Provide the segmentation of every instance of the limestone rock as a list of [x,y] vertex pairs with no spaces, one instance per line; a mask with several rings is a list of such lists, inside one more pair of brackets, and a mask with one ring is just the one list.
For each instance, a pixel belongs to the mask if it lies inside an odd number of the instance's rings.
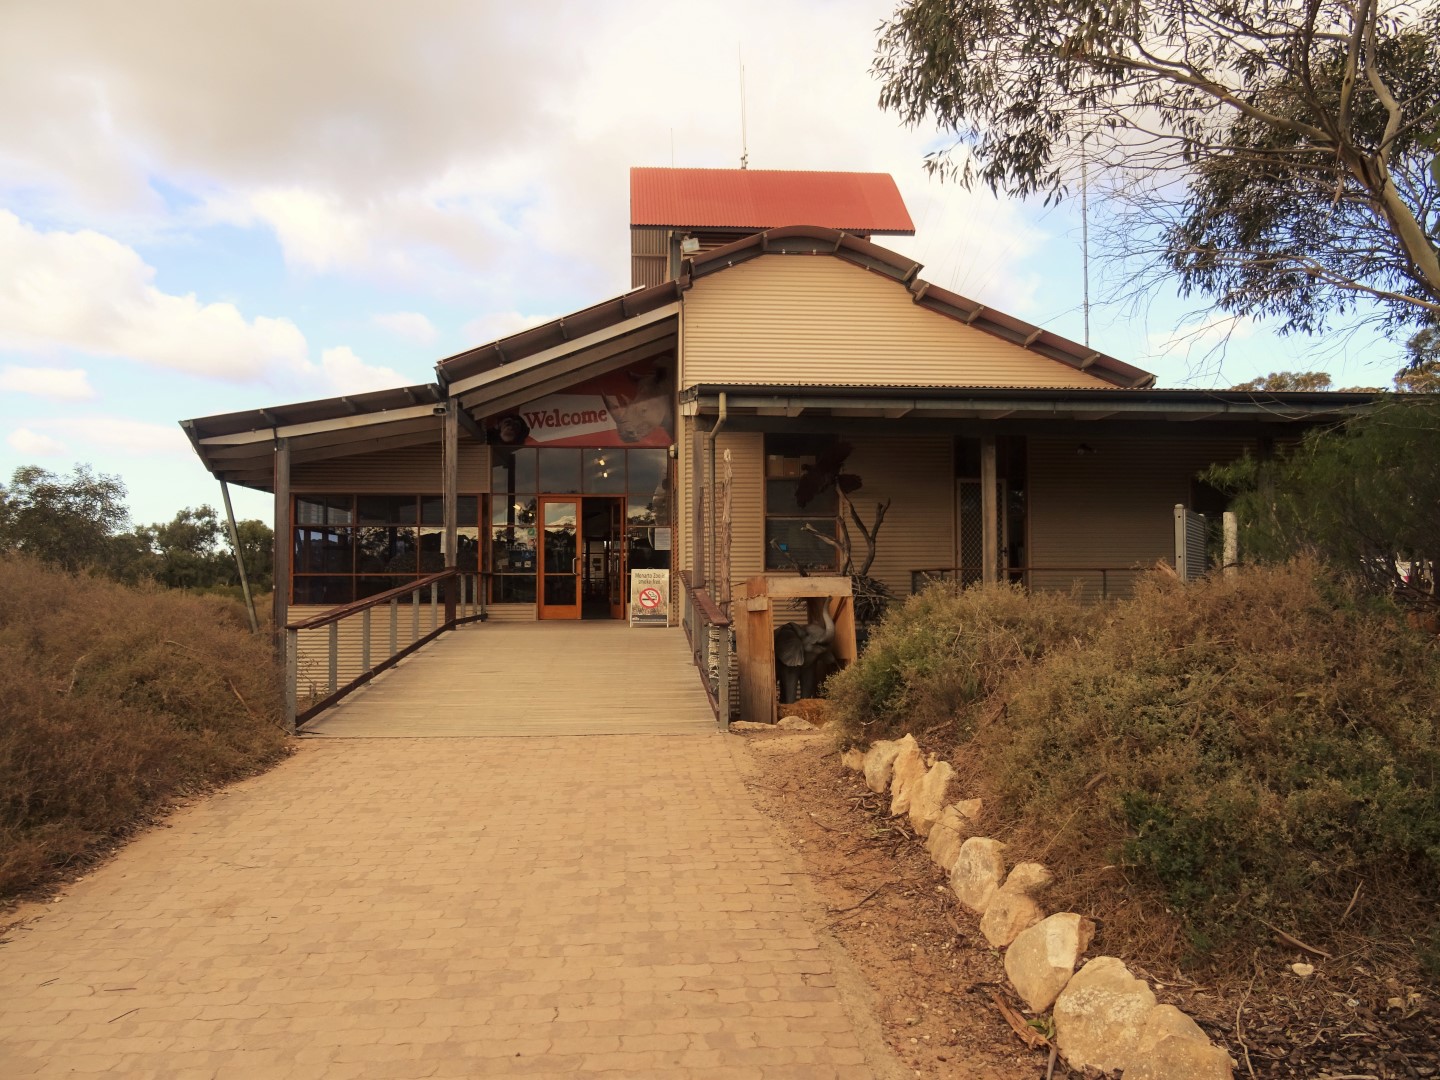
[[1021,932],[1037,924],[1045,918],[1045,910],[1028,893],[1003,886],[995,891],[980,920],[980,930],[990,944],[998,948],[1010,945]]
[[926,841],[926,845],[933,862],[948,874],[955,864],[963,840],[957,831],[950,826],[947,817],[942,814],[942,818],[933,825]]
[[910,740],[909,745],[903,747],[894,762],[890,789],[892,797],[889,815],[893,817],[907,813],[914,792],[927,773],[925,758],[912,738],[907,736]]
[[972,911],[983,914],[997,891],[1004,877],[1004,844],[991,838],[971,837],[962,843],[950,877],[950,884],[960,902]]
[[1230,1058],[1225,1051],[1212,1045],[1208,1037],[1190,1017],[1172,1005],[1159,1005],[1150,1011],[1141,1032],[1139,1043],[1131,1062],[1125,1069],[1122,1080],[1230,1080],[1233,1076]]
[[946,807],[939,818],[932,826],[928,835],[927,848],[934,862],[948,873],[955,865],[962,843],[977,833],[981,803],[980,799],[971,799]]
[[907,745],[914,747],[914,740],[912,736],[907,735],[903,740],[879,740],[873,743],[865,755],[863,770],[867,786],[873,792],[884,793],[889,787],[891,781],[895,759]]
[[810,722],[799,716],[787,716],[780,719],[776,726],[780,729],[790,731],[814,731],[815,727]]
[[1009,891],[1027,894],[1032,894],[1049,886],[1053,881],[1053,874],[1041,864],[1033,862],[1022,862],[1012,868],[1002,887]]
[[[980,823],[983,809],[983,800],[979,798],[962,800],[954,804],[964,818],[968,819],[971,829],[977,829]],[[977,835],[973,831],[970,835]]]
[[954,775],[954,769],[948,762],[941,760],[933,764],[912,790],[908,812],[911,826],[919,836],[928,836],[934,823],[939,819],[945,806],[945,798]]
[[1072,1069],[1079,1070],[1089,1067],[1105,1072],[1126,1069],[1135,1057],[1146,1020],[1156,1004],[1155,996],[1147,984],[1133,976],[1119,958],[1102,956],[1090,960],[1068,982],[1055,1001],[1053,1012],[1058,1049]]
[[842,754],[842,766],[849,770],[863,773],[864,769],[865,756],[863,752],[857,748],[851,748]]
[[771,731],[775,730],[775,725],[769,723],[748,721],[732,721],[729,726],[729,730],[733,732],[750,732]]
[[1057,913],[1021,932],[1010,945],[1005,955],[1004,966],[1011,983],[1029,1008],[1037,1014],[1048,1010],[1071,977],[1078,960],[1092,940],[1096,925],[1090,920],[1075,913]]

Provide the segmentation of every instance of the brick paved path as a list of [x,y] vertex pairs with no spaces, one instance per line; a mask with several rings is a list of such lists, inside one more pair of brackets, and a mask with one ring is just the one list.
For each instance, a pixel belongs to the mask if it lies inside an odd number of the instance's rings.
[[804,880],[744,790],[730,736],[310,741],[278,769],[182,811],[69,891],[0,946],[0,1078],[101,1073],[125,1077],[453,1077],[606,1075],[612,1077],[863,1077],[896,1075],[842,957],[817,938]]

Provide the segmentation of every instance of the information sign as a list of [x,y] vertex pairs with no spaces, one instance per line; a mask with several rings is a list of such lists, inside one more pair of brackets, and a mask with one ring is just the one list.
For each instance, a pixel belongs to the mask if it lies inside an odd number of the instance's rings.
[[669,615],[670,571],[661,569],[636,569],[631,571],[630,626],[669,626]]

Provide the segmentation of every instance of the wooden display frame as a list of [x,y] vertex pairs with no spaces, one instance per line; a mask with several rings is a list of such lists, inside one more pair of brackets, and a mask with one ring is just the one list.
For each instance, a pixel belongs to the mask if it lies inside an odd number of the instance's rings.
[[740,719],[748,721],[775,723],[779,718],[779,697],[774,649],[774,600],[827,598],[837,629],[831,645],[842,667],[848,666],[856,658],[856,645],[852,579],[836,575],[803,577],[791,576],[775,577],[757,576],[748,579],[736,590],[730,616],[736,628],[736,645],[739,662]]

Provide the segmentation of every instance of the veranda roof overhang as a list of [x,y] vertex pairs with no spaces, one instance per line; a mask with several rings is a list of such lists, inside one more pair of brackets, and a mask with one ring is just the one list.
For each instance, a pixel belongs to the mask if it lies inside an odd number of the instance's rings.
[[439,441],[445,408],[443,392],[434,384],[417,385],[180,421],[181,425],[206,468],[219,479],[262,490],[273,490],[274,453],[279,439],[287,440],[292,465]]
[[800,427],[841,429],[851,424],[873,427],[876,421],[899,422],[905,432],[954,430],[957,424],[1041,428],[1057,424],[1122,423],[1129,424],[1216,424],[1236,427],[1293,428],[1341,421],[1372,406],[1380,395],[1367,392],[1309,392],[1275,393],[1223,390],[1157,389],[1059,389],[833,385],[823,386],[736,384],[701,384],[684,389],[679,397],[684,416],[719,416],[722,396],[728,429],[777,430]]

